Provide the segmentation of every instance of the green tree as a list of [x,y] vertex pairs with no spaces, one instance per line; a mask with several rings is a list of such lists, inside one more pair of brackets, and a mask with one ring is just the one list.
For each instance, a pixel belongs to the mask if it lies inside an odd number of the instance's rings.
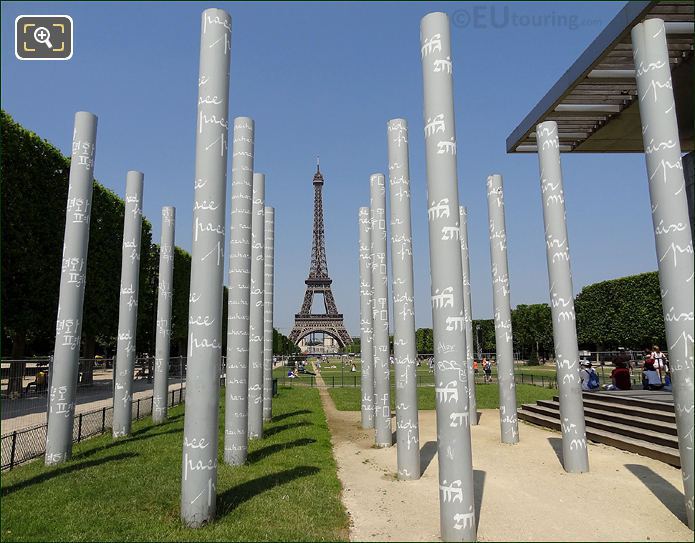
[[665,347],[665,332],[658,276],[656,271],[587,285],[577,296],[575,306],[577,316],[578,338],[581,345],[599,350],[621,346],[628,348],[641,348],[655,344]]

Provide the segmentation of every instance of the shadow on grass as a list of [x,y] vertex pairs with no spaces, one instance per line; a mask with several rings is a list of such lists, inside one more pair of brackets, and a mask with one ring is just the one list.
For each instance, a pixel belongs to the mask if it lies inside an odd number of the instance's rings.
[[636,464],[625,464],[625,467],[643,483],[666,508],[670,511],[682,522],[687,525],[687,518],[683,493],[660,475],[647,466]]
[[272,422],[277,422],[296,416],[306,414],[311,414],[312,412],[311,410],[304,409],[298,410],[291,412],[286,413],[272,417]]
[[481,470],[474,470],[473,477],[474,475],[474,498],[475,502],[476,532],[479,525],[482,504],[485,484],[486,472]]
[[135,437],[152,431],[156,429],[164,427],[179,420],[183,418],[184,413],[180,413],[172,417],[170,417],[165,421],[159,424],[150,423],[149,425],[133,432],[131,432],[130,437]]
[[284,451],[292,448],[304,446],[316,443],[316,440],[312,438],[302,438],[294,441],[269,445],[257,450],[248,453],[247,458],[249,462],[255,462],[261,460],[266,457],[281,451]]
[[548,440],[549,443],[556,455],[561,466],[564,468],[563,454],[562,445],[562,439],[557,437],[549,437]]
[[111,462],[128,459],[139,456],[139,454],[130,452],[125,452],[85,462],[74,462],[74,460],[57,468],[45,468],[45,471],[35,476],[7,487],[3,487],[1,493],[3,497],[27,487],[42,483],[71,472],[82,470]]
[[[182,429],[171,429],[166,431],[141,435],[134,437],[119,438],[112,442],[100,447],[96,447],[79,453],[80,454],[73,455],[73,459],[81,459],[89,457],[112,448],[147,439],[150,439],[169,434],[182,433]],[[160,428],[164,425],[158,425],[154,428]]]
[[434,457],[437,453],[437,441],[427,441],[422,447],[420,451],[421,475],[425,475],[424,474],[431,462]]
[[313,425],[314,424],[306,421],[299,421],[301,422],[296,422],[282,425],[278,426],[272,427],[264,431],[264,437],[269,437],[287,430],[300,427]]
[[273,488],[290,482],[296,479],[313,475],[319,472],[319,468],[311,466],[299,466],[289,470],[260,477],[233,487],[218,496],[217,506],[221,517],[233,512],[237,507],[252,498],[264,492]]

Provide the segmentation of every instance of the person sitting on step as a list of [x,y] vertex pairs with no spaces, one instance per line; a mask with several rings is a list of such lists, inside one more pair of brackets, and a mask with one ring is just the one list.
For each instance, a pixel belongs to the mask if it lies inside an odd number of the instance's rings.
[[653,363],[645,363],[643,370],[643,386],[644,390],[661,390],[664,386],[658,373],[655,368]]
[[626,363],[617,359],[614,363],[615,367],[611,373],[611,378],[612,384],[605,386],[606,390],[631,390],[631,382],[630,373]]

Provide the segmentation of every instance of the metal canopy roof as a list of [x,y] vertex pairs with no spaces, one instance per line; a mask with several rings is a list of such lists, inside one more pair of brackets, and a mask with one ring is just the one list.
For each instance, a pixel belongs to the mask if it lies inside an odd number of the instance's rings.
[[645,19],[660,18],[666,22],[667,38],[682,151],[691,151],[695,149],[693,133],[693,87],[694,3],[639,1],[630,1],[625,6],[508,137],[506,142],[507,152],[536,152],[535,126],[543,121],[554,120],[558,125],[561,152],[643,152],[643,146],[630,32],[634,26]]

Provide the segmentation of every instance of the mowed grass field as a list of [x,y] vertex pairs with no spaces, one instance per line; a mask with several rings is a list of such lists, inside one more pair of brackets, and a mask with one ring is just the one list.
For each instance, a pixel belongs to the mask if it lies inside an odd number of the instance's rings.
[[[328,388],[330,395],[339,411],[359,411],[361,407],[361,394],[359,388],[345,387]],[[557,389],[540,387],[533,385],[517,384],[516,389],[517,405],[534,402],[544,399],[549,400],[559,393]],[[478,409],[499,409],[499,388],[497,383],[491,384],[476,384],[476,400]],[[434,387],[420,387],[417,389],[418,395],[418,410],[435,410],[435,392]],[[392,411],[395,408],[395,387],[392,385],[390,398]]]
[[4,541],[346,541],[348,536],[348,518],[339,498],[341,488],[331,450],[330,435],[317,390],[308,388],[281,388],[273,403],[274,421],[265,425],[265,439],[250,442],[248,465],[238,467],[223,464],[223,395],[220,404],[220,441],[218,451],[217,520],[197,530],[185,528],[179,519],[183,425],[183,406],[172,408],[168,423],[153,427],[150,418],[134,423],[131,437],[114,442],[110,436],[103,436],[75,445],[72,460],[61,466],[48,468],[39,460],[3,474],[0,507],[0,532]]
[[[332,387],[359,387],[361,376],[361,362],[359,357],[349,358],[332,357],[321,362],[321,374],[327,386]],[[557,372],[554,364],[548,363],[541,366],[527,366],[523,364],[515,364],[515,372],[517,384],[529,384],[552,387],[556,386],[556,378]],[[430,370],[427,361],[422,361],[416,372],[417,386],[434,386],[434,374]],[[594,365],[601,384],[609,384],[612,367],[602,367]],[[274,377],[278,378],[280,384],[285,384],[291,380],[287,378],[287,368],[279,367],[274,370]],[[484,374],[480,363],[475,376],[476,383],[482,384],[484,380]],[[641,370],[632,370],[633,383],[641,384]],[[297,383],[311,384],[311,376],[300,374]],[[492,370],[492,377],[496,382],[497,368],[493,363]],[[394,380],[394,367],[391,365],[391,380]],[[309,359],[308,369],[312,372],[311,361],[316,359]],[[351,367],[354,362],[356,372],[351,372]]]

